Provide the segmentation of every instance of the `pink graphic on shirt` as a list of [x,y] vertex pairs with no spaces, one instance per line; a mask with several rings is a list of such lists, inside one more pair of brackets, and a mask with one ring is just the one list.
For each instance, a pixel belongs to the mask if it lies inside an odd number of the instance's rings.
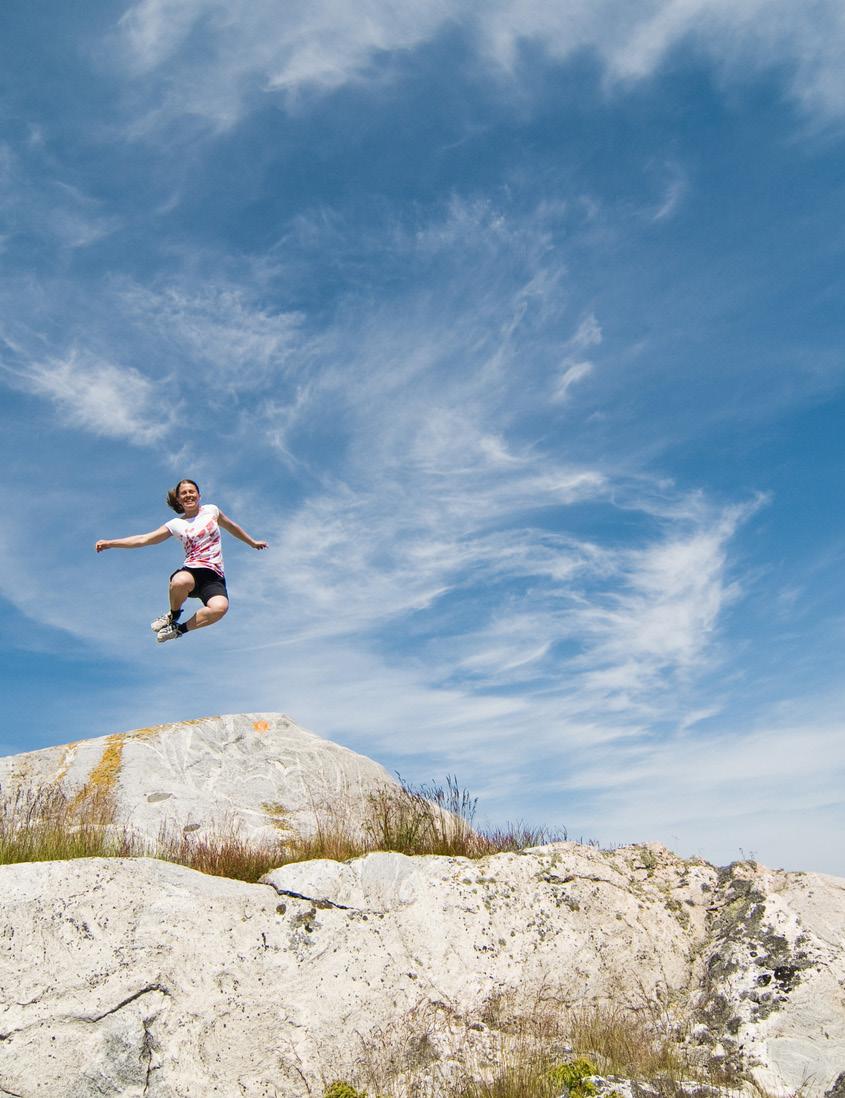
[[172,534],[181,540],[186,554],[183,566],[190,567],[211,569],[220,575],[224,576],[221,538],[217,519],[220,511],[216,506],[208,504],[201,507],[193,519],[178,518],[170,520],[166,525]]

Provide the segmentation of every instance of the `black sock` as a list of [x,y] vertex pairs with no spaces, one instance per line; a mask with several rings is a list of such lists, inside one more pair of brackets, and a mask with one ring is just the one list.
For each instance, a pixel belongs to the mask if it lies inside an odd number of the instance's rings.
[[183,635],[188,632],[187,623],[176,623],[177,632],[181,635]]
[[181,615],[182,611],[182,608],[178,608],[180,609],[170,611],[170,619],[172,623],[176,623]]

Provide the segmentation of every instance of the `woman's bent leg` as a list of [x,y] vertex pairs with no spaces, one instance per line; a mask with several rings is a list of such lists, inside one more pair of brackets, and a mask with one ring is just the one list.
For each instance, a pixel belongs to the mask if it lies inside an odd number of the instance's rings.
[[218,621],[226,614],[229,605],[227,597],[220,595],[215,595],[210,598],[207,604],[202,608],[190,619],[186,623],[187,630],[191,631],[211,625]]
[[178,619],[183,603],[195,588],[195,579],[192,574],[181,569],[171,577],[169,588],[169,611],[156,618],[151,624],[151,629],[158,634],[163,629],[173,624]]
[[172,577],[170,581],[169,591],[170,607],[173,612],[180,610],[186,600],[194,589],[195,583],[195,579],[193,575],[186,571],[177,571]]

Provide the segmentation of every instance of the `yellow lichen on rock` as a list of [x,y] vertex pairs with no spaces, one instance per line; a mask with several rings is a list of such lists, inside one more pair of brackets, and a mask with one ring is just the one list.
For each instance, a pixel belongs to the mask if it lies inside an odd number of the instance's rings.
[[90,773],[85,784],[75,797],[73,807],[77,808],[85,802],[108,802],[113,795],[122,764],[123,745],[127,734],[111,734],[107,739],[103,753],[99,761]]
[[124,734],[125,738],[141,739],[156,736],[162,733],[187,726],[193,726],[200,725],[213,718],[204,717],[162,724],[134,729]]
[[282,831],[290,831],[294,830],[288,818],[288,810],[282,803],[262,803],[261,807],[268,817],[269,817],[273,827]]
[[112,789],[120,772],[122,760],[123,745],[126,738],[125,734],[115,734],[108,737],[106,745],[100,760],[91,772],[86,785],[104,792]]

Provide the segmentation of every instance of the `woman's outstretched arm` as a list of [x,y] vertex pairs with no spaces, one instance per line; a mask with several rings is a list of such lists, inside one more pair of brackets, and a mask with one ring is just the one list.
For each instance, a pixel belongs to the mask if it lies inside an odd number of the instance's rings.
[[139,548],[160,543],[170,537],[171,533],[166,526],[162,526],[154,531],[148,533],[117,539],[102,539],[97,541],[95,545],[96,552],[101,552],[105,550],[114,548],[125,549]]
[[218,512],[218,525],[231,534],[244,542],[254,549],[261,550],[268,548],[268,543],[265,541],[260,541],[253,538],[244,531],[243,528],[223,514],[222,512]]

